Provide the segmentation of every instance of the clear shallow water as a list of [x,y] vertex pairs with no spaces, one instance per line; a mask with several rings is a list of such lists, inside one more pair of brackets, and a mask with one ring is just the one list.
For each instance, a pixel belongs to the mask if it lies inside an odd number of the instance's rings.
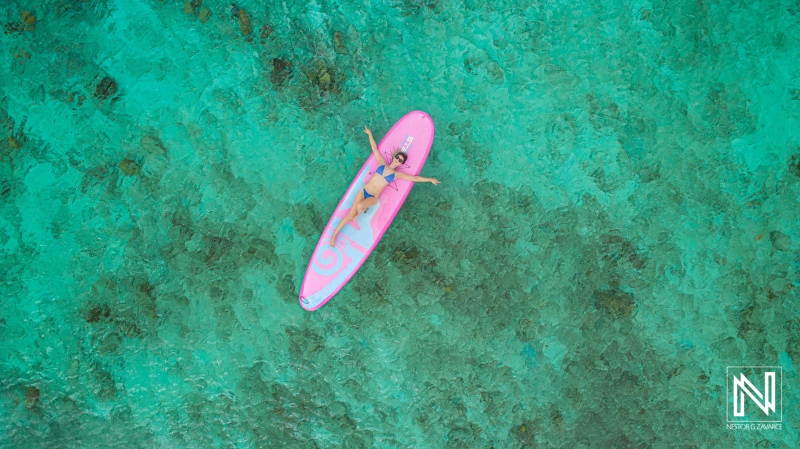
[[[0,236],[2,287],[0,314],[0,447],[631,447],[654,446],[797,447],[800,323],[797,305],[800,267],[799,7],[791,2],[669,2],[393,2],[239,3],[235,16],[228,3],[57,1],[40,4],[2,3],[0,45]],[[318,234],[370,148],[361,129],[368,124],[378,137],[412,108],[428,111],[437,123],[436,139],[423,175],[440,178],[441,186],[418,185],[373,255],[345,289],[323,309],[310,315],[297,305],[297,292]],[[746,432],[725,430],[725,368],[731,365],[782,365],[784,430]]]

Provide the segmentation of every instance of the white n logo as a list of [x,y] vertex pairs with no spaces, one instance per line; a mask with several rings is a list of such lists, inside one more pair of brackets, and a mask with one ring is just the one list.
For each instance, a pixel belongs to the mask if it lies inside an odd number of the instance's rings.
[[745,414],[744,404],[745,398],[745,394],[767,415],[776,411],[775,404],[775,380],[776,376],[774,371],[764,372],[764,389],[763,393],[756,388],[742,372],[738,378],[734,375],[733,382],[733,408],[735,417],[743,417]]

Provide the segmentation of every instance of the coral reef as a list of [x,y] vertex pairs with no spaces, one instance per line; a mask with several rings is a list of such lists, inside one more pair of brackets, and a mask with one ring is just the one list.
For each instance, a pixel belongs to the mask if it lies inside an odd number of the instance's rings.
[[97,85],[95,89],[94,96],[101,100],[104,100],[112,97],[116,94],[118,90],[118,86],[115,80],[109,76],[105,76]]

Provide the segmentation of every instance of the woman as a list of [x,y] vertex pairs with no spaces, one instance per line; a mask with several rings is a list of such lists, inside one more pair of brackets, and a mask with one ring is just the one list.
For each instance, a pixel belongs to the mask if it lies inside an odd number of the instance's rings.
[[381,165],[376,169],[375,173],[362,190],[358,192],[348,215],[341,220],[334,232],[330,241],[330,246],[334,248],[336,237],[340,231],[348,221],[357,219],[357,217],[367,209],[377,203],[378,197],[383,189],[396,178],[416,182],[430,182],[435,185],[439,184],[439,180],[432,178],[426,178],[408,175],[395,170],[407,161],[407,154],[403,152],[396,152],[388,165],[379,152],[373,136],[370,130],[365,126],[364,132],[369,136],[371,148],[376,159]]

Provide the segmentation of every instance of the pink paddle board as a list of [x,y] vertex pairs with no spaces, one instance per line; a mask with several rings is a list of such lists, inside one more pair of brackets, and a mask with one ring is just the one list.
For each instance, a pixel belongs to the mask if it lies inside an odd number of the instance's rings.
[[[372,152],[360,170],[336,208],[323,231],[310,260],[299,294],[300,306],[309,311],[317,310],[330,300],[353,276],[376,246],[400,209],[413,186],[413,182],[397,179],[384,189],[378,197],[378,203],[359,216],[356,222],[351,222],[343,227],[339,234],[334,248],[329,247],[330,237],[341,220],[348,214],[357,195],[380,164]],[[400,119],[379,142],[378,151],[387,160],[396,148],[408,153],[408,160],[398,171],[411,175],[419,175],[430,151],[434,135],[433,119],[423,111],[412,111]],[[369,148],[368,136],[364,135],[365,153]]]

